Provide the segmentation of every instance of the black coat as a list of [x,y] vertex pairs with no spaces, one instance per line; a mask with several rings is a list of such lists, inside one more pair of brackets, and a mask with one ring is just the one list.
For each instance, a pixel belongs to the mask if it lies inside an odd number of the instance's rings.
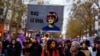
[[8,45],[10,45],[10,42],[6,40],[4,41],[3,42],[3,49],[8,49]]
[[2,53],[6,55],[8,55],[8,48],[10,44],[10,42],[6,40],[4,41],[3,42],[3,46]]
[[96,54],[96,56],[100,56],[100,50],[98,50]]
[[20,56],[21,54],[22,48],[21,43],[17,42],[16,45],[16,47],[17,51],[16,49],[17,56]]
[[60,54],[60,56],[64,56],[63,50],[64,51],[63,47],[59,47],[58,49]]
[[97,52],[96,53],[96,56],[100,56],[100,49],[96,49],[96,47],[93,47],[93,51]]
[[32,46],[30,48],[30,56],[41,56],[42,48],[38,43],[32,43]]
[[21,56],[21,45],[18,41],[14,46],[14,48],[12,44],[9,46],[8,52],[8,56]]
[[[79,51],[78,52],[76,55],[77,56],[85,56],[85,54],[83,52]],[[69,51],[68,53],[67,51],[66,56],[72,56],[72,55]]]

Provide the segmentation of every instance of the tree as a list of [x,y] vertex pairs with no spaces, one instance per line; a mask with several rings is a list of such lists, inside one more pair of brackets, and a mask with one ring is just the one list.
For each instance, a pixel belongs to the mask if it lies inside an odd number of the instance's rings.
[[[10,25],[10,32],[12,29],[11,28],[14,27],[15,27],[17,31],[20,27],[19,27],[22,21],[22,17],[23,15],[26,11],[26,5],[22,3],[22,0],[0,0],[0,8],[1,6],[4,10],[3,17],[5,20],[6,21],[7,19],[8,21],[7,16],[8,13],[10,9],[11,11],[10,15],[11,13],[11,18],[9,19],[11,21],[8,22]],[[4,24],[5,23],[6,23],[5,21]]]
[[80,37],[83,33],[84,26],[79,19],[73,18],[72,18],[68,21],[67,32],[67,36],[69,37],[73,37],[71,38],[76,37],[79,35]]
[[[15,33],[17,36],[16,32],[17,33],[20,28],[21,30],[21,26],[22,18],[23,15],[26,11],[26,4],[25,6],[22,2],[22,0],[14,0],[10,1],[12,2],[10,10],[11,8],[12,12],[12,15],[10,23],[10,31],[12,34],[12,29],[15,28],[16,29]],[[14,25],[13,26],[13,24],[14,24]],[[15,37],[15,36],[14,35],[14,37]]]
[[60,37],[61,33],[62,32],[51,32],[50,35],[57,38],[58,37]]
[[[85,26],[86,29],[85,29],[89,34],[89,36],[92,36],[94,32],[94,26],[95,18],[94,18],[96,14],[97,16],[98,11],[97,11],[92,8],[93,4],[97,1],[94,0],[88,1],[83,2],[79,0],[77,4],[76,2],[74,5],[73,11],[73,15],[72,16],[81,20],[81,21]],[[95,13],[94,14],[94,12],[95,12]]]

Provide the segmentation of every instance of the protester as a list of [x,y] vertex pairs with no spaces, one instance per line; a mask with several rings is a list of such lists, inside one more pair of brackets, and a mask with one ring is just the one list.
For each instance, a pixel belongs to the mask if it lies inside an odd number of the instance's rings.
[[3,54],[5,54],[5,56],[8,56],[8,49],[10,44],[10,40],[8,39],[4,39],[3,42]]
[[22,46],[20,42],[18,41],[16,41],[16,47],[17,51],[16,49],[17,55],[18,56],[20,56],[22,52]]
[[[65,38],[63,41],[56,41],[58,40],[54,38],[50,38],[38,39],[37,37],[33,38],[35,37],[25,37],[24,41],[23,39],[22,41],[20,36],[20,39],[19,37],[15,37],[17,38],[10,40],[12,39],[6,38],[5,39],[0,41],[0,55],[3,54],[5,55],[3,56],[100,56],[100,42],[99,40],[92,44],[94,44],[94,47],[89,44],[91,43],[87,40],[82,41],[82,45],[81,45],[79,44],[81,43],[76,40],[71,40],[73,39],[67,40],[65,42]],[[93,51],[91,51],[91,47],[93,47]],[[39,40],[40,42],[37,41]]]
[[54,40],[49,40],[47,43],[47,49],[43,50],[41,56],[60,56],[59,53],[59,52],[57,48],[57,42]]
[[62,42],[59,42],[58,44],[58,48],[60,56],[64,56],[63,50],[64,52],[64,47]]
[[8,56],[20,56],[21,54],[21,47],[20,43],[19,43],[15,41],[17,40],[13,39],[12,38],[11,43],[9,46],[8,51]]
[[63,49],[64,56],[66,56],[68,51],[69,53],[70,51],[71,46],[71,42],[72,41],[68,40],[66,42],[65,40],[64,47],[64,51]]
[[74,41],[73,41],[71,45],[70,51],[66,53],[66,56],[85,56],[85,54],[81,51],[79,50],[80,46],[78,42]]
[[0,42],[0,54],[2,54],[3,49],[3,45],[1,40]]
[[96,41],[95,45],[94,46],[93,51],[97,53],[94,54],[94,56],[100,56],[100,41]]
[[92,46],[89,40],[86,40],[84,41],[88,47],[88,49],[92,54],[93,50],[92,52]]
[[88,49],[88,47],[84,41],[82,44],[81,50],[84,54],[85,52],[85,56],[91,56],[91,53]]
[[32,43],[30,47],[30,56],[41,56],[42,48],[40,44],[38,42],[36,38],[31,38]]
[[25,56],[30,56],[30,46],[31,42],[30,38],[27,38],[25,42],[23,43],[24,47],[24,51],[23,49]]

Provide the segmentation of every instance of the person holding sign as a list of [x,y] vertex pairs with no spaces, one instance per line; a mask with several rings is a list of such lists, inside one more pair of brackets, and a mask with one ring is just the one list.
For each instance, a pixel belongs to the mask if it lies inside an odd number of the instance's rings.
[[42,28],[42,30],[47,31],[60,31],[59,27],[56,26],[55,23],[58,22],[58,15],[54,12],[49,12],[47,15],[46,20],[48,23],[48,25]]

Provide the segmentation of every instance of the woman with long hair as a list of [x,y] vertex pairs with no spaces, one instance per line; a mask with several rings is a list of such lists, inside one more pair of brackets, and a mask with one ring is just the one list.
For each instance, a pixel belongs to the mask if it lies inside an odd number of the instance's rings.
[[59,52],[57,48],[57,42],[54,40],[49,40],[47,43],[47,49],[43,50],[41,56],[60,56],[59,53]]
[[12,39],[8,49],[8,56],[20,56],[21,54],[21,44],[20,43],[15,40],[17,39]]

